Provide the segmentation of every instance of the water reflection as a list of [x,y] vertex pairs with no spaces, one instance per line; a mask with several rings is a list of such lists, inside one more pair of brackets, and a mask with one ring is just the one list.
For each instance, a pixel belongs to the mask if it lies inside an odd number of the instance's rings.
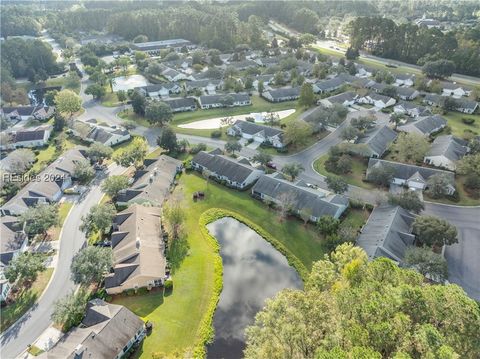
[[272,297],[283,288],[302,288],[302,281],[294,269],[288,265],[286,258],[264,239],[251,229],[245,225],[232,218],[223,218],[208,225],[207,228],[220,244],[220,252],[223,262],[223,277],[224,285],[214,317],[215,341],[208,349],[208,358],[241,358],[244,347],[244,329],[253,322],[255,314],[264,306],[265,299]]

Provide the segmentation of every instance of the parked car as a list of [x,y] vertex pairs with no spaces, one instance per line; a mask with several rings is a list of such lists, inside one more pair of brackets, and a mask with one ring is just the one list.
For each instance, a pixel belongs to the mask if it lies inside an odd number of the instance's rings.
[[265,165],[268,165],[266,166],[272,169],[277,169],[276,163],[275,165],[273,162],[269,162]]
[[318,189],[318,186],[314,184],[308,183],[306,183],[307,187],[314,189]]

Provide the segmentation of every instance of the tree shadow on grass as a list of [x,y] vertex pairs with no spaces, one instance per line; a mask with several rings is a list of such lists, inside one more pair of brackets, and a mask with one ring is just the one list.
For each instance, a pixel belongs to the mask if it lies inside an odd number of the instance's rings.
[[188,242],[186,236],[182,236],[176,240],[170,241],[167,252],[167,257],[170,267],[171,273],[174,274],[178,270],[186,255],[188,254],[190,247]]

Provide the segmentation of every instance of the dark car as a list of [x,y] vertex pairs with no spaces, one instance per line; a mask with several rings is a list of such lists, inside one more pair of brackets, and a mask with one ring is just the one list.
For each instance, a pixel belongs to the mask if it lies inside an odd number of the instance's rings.
[[277,169],[276,163],[275,165],[274,163],[270,161],[271,162],[269,162],[265,165],[268,165],[266,166],[272,169]]

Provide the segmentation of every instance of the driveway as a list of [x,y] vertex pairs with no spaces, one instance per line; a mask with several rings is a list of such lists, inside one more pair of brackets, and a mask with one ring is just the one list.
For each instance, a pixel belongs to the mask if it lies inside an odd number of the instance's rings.
[[[84,245],[86,240],[84,234],[79,229],[81,222],[81,217],[90,210],[91,207],[99,202],[103,195],[100,189],[100,184],[103,179],[97,179],[81,202],[75,203],[64,223],[63,229],[60,239],[58,262],[53,274],[51,281],[46,289],[32,309],[27,312],[22,318],[4,332],[0,338],[1,350],[1,358],[10,359],[14,358],[26,349],[28,345],[33,343],[51,324],[51,317],[55,301],[65,296],[76,287],[70,278],[70,266],[73,257]],[[117,175],[122,173],[125,169],[116,165],[111,165],[103,178],[110,175]]]

